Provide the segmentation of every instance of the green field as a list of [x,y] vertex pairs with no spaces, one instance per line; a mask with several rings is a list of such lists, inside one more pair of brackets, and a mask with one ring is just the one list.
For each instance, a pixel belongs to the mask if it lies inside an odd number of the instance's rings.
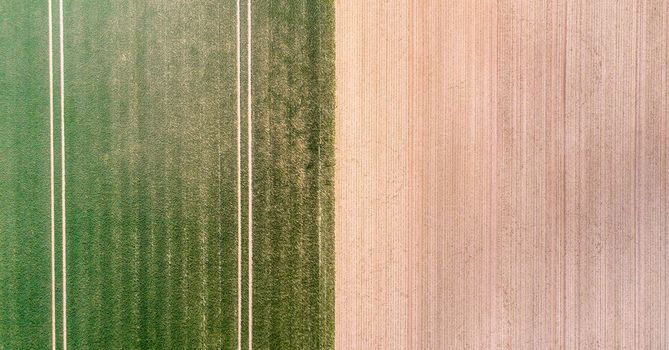
[[[254,349],[328,349],[334,347],[334,147],[334,10],[332,1],[308,0],[260,1],[249,3],[235,0],[159,1],[64,1],[61,33],[58,0],[52,0],[54,128],[50,126],[48,2],[7,0],[0,2],[0,191],[0,349],[52,349],[52,310],[56,310],[56,349],[108,349],[238,349],[248,349],[250,337]],[[51,189],[54,193],[54,252],[51,248]],[[54,156],[54,183],[51,187],[50,156]],[[54,151],[49,150],[53,130]],[[67,262],[63,269],[63,245]],[[65,113],[61,119],[61,96]],[[52,267],[56,273],[52,289]]]

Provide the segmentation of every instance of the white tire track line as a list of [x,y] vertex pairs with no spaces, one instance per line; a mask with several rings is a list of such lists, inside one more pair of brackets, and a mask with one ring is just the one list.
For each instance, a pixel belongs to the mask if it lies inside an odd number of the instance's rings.
[[242,244],[241,220],[242,216],[241,209],[241,41],[240,18],[240,0],[236,1],[236,17],[237,21],[236,25],[237,45],[237,102],[237,181],[237,256],[237,275],[238,279],[237,284],[237,349],[241,350],[241,336],[242,302],[241,290],[242,286],[242,274],[241,270]]
[[66,255],[66,203],[65,194],[66,190],[65,171],[65,132],[64,109],[64,57],[63,44],[64,38],[63,27],[63,0],[59,0],[59,23],[60,45],[60,100],[61,134],[61,201],[62,223],[62,298],[63,308],[62,312],[63,324],[63,350],[67,350],[67,288]]
[[51,333],[52,349],[56,350],[56,289],[55,254],[55,195],[54,186],[55,182],[54,158],[54,128],[53,71],[53,39],[52,28],[53,24],[52,15],[52,0],[48,0],[48,46],[49,52],[48,56],[49,66],[49,74],[50,124],[50,192],[51,240],[51,323]]
[[252,11],[251,6],[251,0],[247,0],[247,116],[248,120],[247,125],[248,151],[248,239],[249,249],[248,253],[249,275],[248,302],[249,307],[248,324],[249,350],[253,348],[252,343],[253,335],[252,331],[253,325],[253,259],[253,218],[252,213],[253,191],[252,141],[252,90],[251,77],[252,69],[251,65],[252,61],[251,56],[252,39],[251,32]]

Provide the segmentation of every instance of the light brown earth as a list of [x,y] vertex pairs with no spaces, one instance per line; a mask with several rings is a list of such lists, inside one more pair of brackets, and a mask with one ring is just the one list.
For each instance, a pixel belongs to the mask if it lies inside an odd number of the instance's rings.
[[590,1],[561,0],[337,1],[336,6],[337,83],[336,178],[336,342],[337,349],[669,349],[669,258],[669,194],[669,0]]

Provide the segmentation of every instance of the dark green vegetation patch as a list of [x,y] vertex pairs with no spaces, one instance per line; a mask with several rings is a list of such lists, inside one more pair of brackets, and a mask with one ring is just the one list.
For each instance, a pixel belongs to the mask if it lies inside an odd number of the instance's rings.
[[[60,149],[60,66],[58,0],[54,0],[54,175],[56,303],[52,305],[49,118],[48,8],[46,3],[9,1],[1,3],[0,120],[0,349],[51,349],[52,308],[56,307],[56,348],[63,348],[61,229],[61,154],[65,153],[67,341],[69,349],[236,349],[239,341],[246,350],[252,328],[253,349],[331,349],[334,345],[334,10],[332,0],[252,1],[249,41],[248,1],[240,1],[238,22],[236,0],[160,1],[65,1],[63,11],[65,149]],[[249,308],[249,249],[253,254],[252,304]],[[249,191],[252,197],[252,248],[249,244]],[[238,291],[238,248],[241,243],[241,287]],[[241,214],[241,242],[238,238],[238,210]],[[236,307],[241,294],[242,310]],[[250,101],[252,124],[248,123]]]

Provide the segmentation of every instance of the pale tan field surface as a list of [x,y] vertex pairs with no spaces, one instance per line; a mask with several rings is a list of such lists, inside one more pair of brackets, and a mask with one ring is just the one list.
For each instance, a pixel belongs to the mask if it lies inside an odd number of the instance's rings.
[[669,1],[482,0],[368,1],[336,1],[337,90],[336,171],[336,348],[350,349],[669,349],[669,257],[669,91]]

